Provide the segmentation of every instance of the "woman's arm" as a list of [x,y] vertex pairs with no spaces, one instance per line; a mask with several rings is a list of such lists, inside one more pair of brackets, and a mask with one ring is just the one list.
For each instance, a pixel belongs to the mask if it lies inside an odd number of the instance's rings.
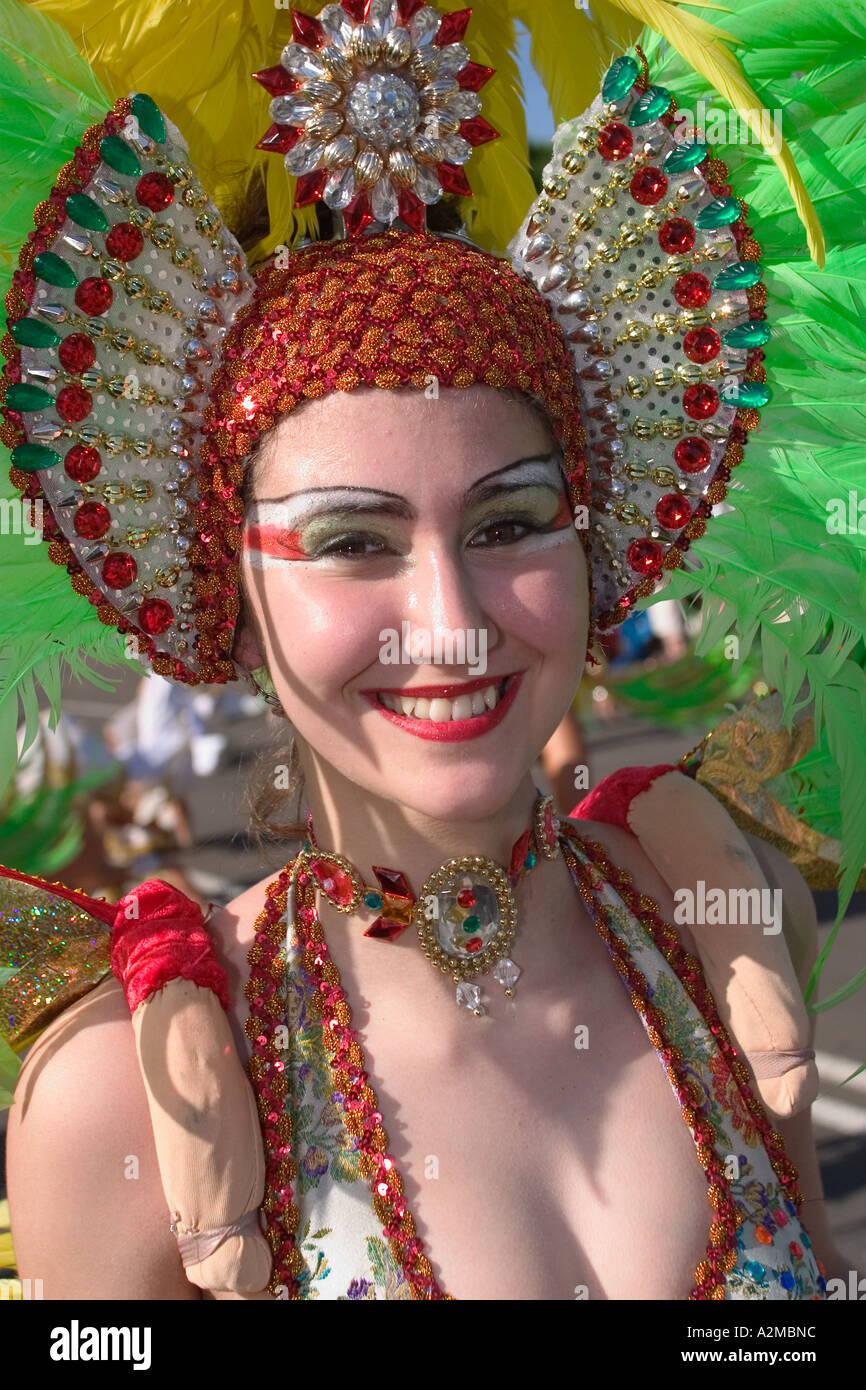
[[141,1078],[128,1008],[118,981],[110,978],[65,1012],[32,1047],[19,1079],[10,1116],[7,1149],[8,1182],[12,1231],[20,1278],[41,1279],[44,1299],[188,1300],[200,1298],[200,1292],[187,1281],[169,1225],[169,1215],[160,1180],[147,1103]]

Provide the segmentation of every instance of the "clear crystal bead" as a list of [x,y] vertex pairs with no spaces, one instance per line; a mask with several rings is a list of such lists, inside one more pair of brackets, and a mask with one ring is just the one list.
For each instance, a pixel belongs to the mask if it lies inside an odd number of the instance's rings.
[[419,46],[430,44],[438,30],[441,20],[441,16],[438,10],[430,6],[424,6],[409,22],[409,30],[414,45]]
[[397,21],[395,0],[371,0],[366,22],[372,27],[377,37],[382,38],[394,27]]
[[333,209],[341,209],[347,207],[355,195],[355,186],[354,173],[351,165],[333,172],[327,180],[323,194],[323,199],[326,205]]
[[463,68],[470,59],[470,51],[466,46],[460,43],[454,43],[445,46],[441,51],[441,57],[437,71],[438,75],[448,75],[453,76]]
[[482,100],[478,94],[470,90],[460,90],[448,99],[447,110],[462,120],[478,115],[482,108]]
[[373,188],[371,195],[371,205],[374,217],[378,222],[389,224],[395,220],[398,214],[398,198],[390,179],[380,178]]
[[407,143],[419,124],[420,108],[417,91],[414,85],[393,73],[373,73],[358,80],[351,91],[346,108],[346,119],[352,130],[380,149],[386,149]]
[[311,143],[303,138],[286,154],[284,160],[286,169],[295,176],[299,176],[309,173],[320,164],[326,145],[322,142]]
[[296,77],[323,77],[327,75],[326,68],[319,58],[308,46],[293,42],[284,47],[281,57],[281,65]]
[[456,989],[456,1001],[458,1006],[467,1008],[473,1012],[484,1012],[481,1003],[481,991],[480,986],[466,982],[460,982]]
[[330,4],[325,6],[317,16],[319,21],[332,41],[338,44],[347,41],[354,26],[352,21],[340,4]]
[[442,197],[442,188],[438,178],[431,169],[419,165],[413,191],[425,204],[433,204]]
[[301,91],[290,95],[279,95],[271,101],[269,109],[272,118],[277,124],[297,125],[308,119],[315,114],[315,108],[312,101]]
[[512,988],[522,972],[515,962],[509,958],[503,958],[497,963],[492,972],[493,978],[506,989]]
[[453,135],[444,140],[445,155],[448,162],[459,165],[467,163],[471,157],[473,147],[462,136]]

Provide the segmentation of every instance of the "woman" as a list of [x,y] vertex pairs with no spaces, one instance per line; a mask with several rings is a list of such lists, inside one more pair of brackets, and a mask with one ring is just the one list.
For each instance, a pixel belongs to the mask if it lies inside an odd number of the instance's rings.
[[[577,396],[571,352],[546,300],[521,276],[456,239],[374,229],[333,249],[319,245],[263,272],[220,349],[202,417],[208,504],[188,563],[221,591],[200,589],[199,650],[209,680],[263,667],[295,734],[310,818],[299,857],[209,919],[208,930],[229,978],[228,1019],[258,1095],[269,1177],[265,1203],[275,1267],[266,1297],[574,1298],[820,1297],[832,1264],[807,1109],[772,1126],[754,1094],[748,1037],[729,1037],[703,981],[696,933],[672,927],[678,878],[660,874],[638,839],[608,821],[559,826],[532,787],[532,764],[571,704],[583,668],[595,578],[605,575],[594,611],[621,618],[658,576],[663,545],[625,538],[629,566],[589,567],[623,526],[602,521],[584,548],[588,486],[580,423],[606,408]],[[122,986],[109,980],[68,1009],[34,1046],[18,1088],[8,1150],[14,1234],[21,1272],[40,1271],[46,1297],[199,1297],[183,1271],[201,1257],[209,1229],[165,1221],[166,1174]],[[733,883],[782,889],[786,933],[802,981],[815,954],[810,895],[783,857],[754,842],[761,862],[707,794],[676,773],[677,797],[687,784],[689,822],[675,844],[706,840]],[[192,659],[168,602],[140,604],[139,629],[180,639],[147,649],[158,672],[175,675]],[[233,604],[230,537],[242,531],[241,618]],[[53,1179],[61,1153],[75,1189],[58,1221]],[[762,957],[753,924],[730,928],[730,950]],[[761,377],[749,363],[751,392],[728,418],[744,432]],[[617,163],[625,147],[621,129],[598,136],[599,157]],[[718,497],[706,476],[692,495],[696,523]],[[793,980],[792,957],[777,953],[763,981]],[[235,460],[246,457],[243,520],[234,506]],[[430,641],[406,653],[405,625]],[[88,571],[80,591],[104,607]],[[542,254],[529,224],[526,260]],[[185,1128],[193,1134],[202,1114],[190,1105]],[[102,618],[129,631],[116,607]],[[372,206],[387,219],[387,189]],[[81,1250],[81,1214],[92,1234]],[[288,756],[273,768],[282,787]]]

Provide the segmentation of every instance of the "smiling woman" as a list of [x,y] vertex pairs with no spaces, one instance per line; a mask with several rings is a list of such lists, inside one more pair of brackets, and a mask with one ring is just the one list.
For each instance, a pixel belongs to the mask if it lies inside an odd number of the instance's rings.
[[[199,182],[181,135],[148,95],[121,98],[69,149],[55,187],[33,186],[37,214],[10,291],[3,415],[15,487],[46,510],[47,560],[63,570],[57,622],[45,632],[51,586],[34,582],[7,539],[19,631],[4,657],[29,712],[36,674],[54,692],[59,649],[78,671],[81,645],[102,656],[114,628],[158,676],[196,686],[249,677],[266,690],[293,747],[269,756],[269,805],[299,799],[284,866],[208,916],[166,882],[148,880],[112,905],[4,868],[2,1026],[15,1048],[32,1047],[17,1086],[9,1133],[9,1190],[19,1271],[42,1280],[46,1298],[491,1299],[820,1299],[832,1260],[808,1115],[815,1074],[802,989],[815,956],[812,900],[794,868],[741,833],[716,799],[677,768],[627,769],[568,818],[533,783],[538,755],[573,703],[593,634],[620,622],[690,558],[768,399],[760,245],[700,131],[677,140],[672,92],[652,85],[642,48],[616,59],[585,115],[560,127],[541,193],[492,251],[426,224],[427,208],[454,198],[478,231],[464,166],[479,145],[479,189],[505,168],[519,184],[512,85],[495,87],[503,136],[479,113],[494,59],[509,71],[513,12],[562,21],[569,91],[590,20],[570,4],[497,6],[475,62],[464,38],[472,12],[402,0],[350,0],[283,13],[260,0],[212,5],[201,60],[238,45],[207,78],[209,119],[174,47],[142,67],[172,69],[170,110],[217,141],[212,163],[224,167],[235,110],[224,101],[253,37],[286,25],[280,62],[256,72],[274,120],[257,149],[283,155],[295,198],[293,232],[321,202],[323,240],[241,249]],[[802,671],[819,629],[832,635],[810,678],[863,694],[853,637],[835,608],[856,565],[852,542],[822,596],[818,566],[816,610],[761,587],[759,600],[793,637],[790,670]],[[714,933],[672,924],[682,889],[710,875],[724,896],[782,892],[782,932],[735,920]],[[34,51],[34,121],[59,99]],[[796,169],[785,164],[817,255],[820,238]],[[131,56],[176,21],[149,25],[144,4]],[[65,43],[39,20],[32,42],[57,57]],[[96,21],[101,67],[127,71]],[[255,163],[242,202],[274,188]],[[32,644],[33,593],[40,597],[40,641]],[[721,38],[690,16],[704,46]],[[272,226],[289,221],[279,195]]]

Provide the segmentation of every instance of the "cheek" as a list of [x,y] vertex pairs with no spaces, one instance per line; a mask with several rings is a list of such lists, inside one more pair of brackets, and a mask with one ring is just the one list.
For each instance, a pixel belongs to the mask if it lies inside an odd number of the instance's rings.
[[561,657],[570,665],[576,651],[582,663],[585,651],[588,598],[584,554],[581,546],[568,544],[539,557],[536,562],[509,574],[489,575],[484,585],[485,607],[501,632],[519,640],[548,659]]

